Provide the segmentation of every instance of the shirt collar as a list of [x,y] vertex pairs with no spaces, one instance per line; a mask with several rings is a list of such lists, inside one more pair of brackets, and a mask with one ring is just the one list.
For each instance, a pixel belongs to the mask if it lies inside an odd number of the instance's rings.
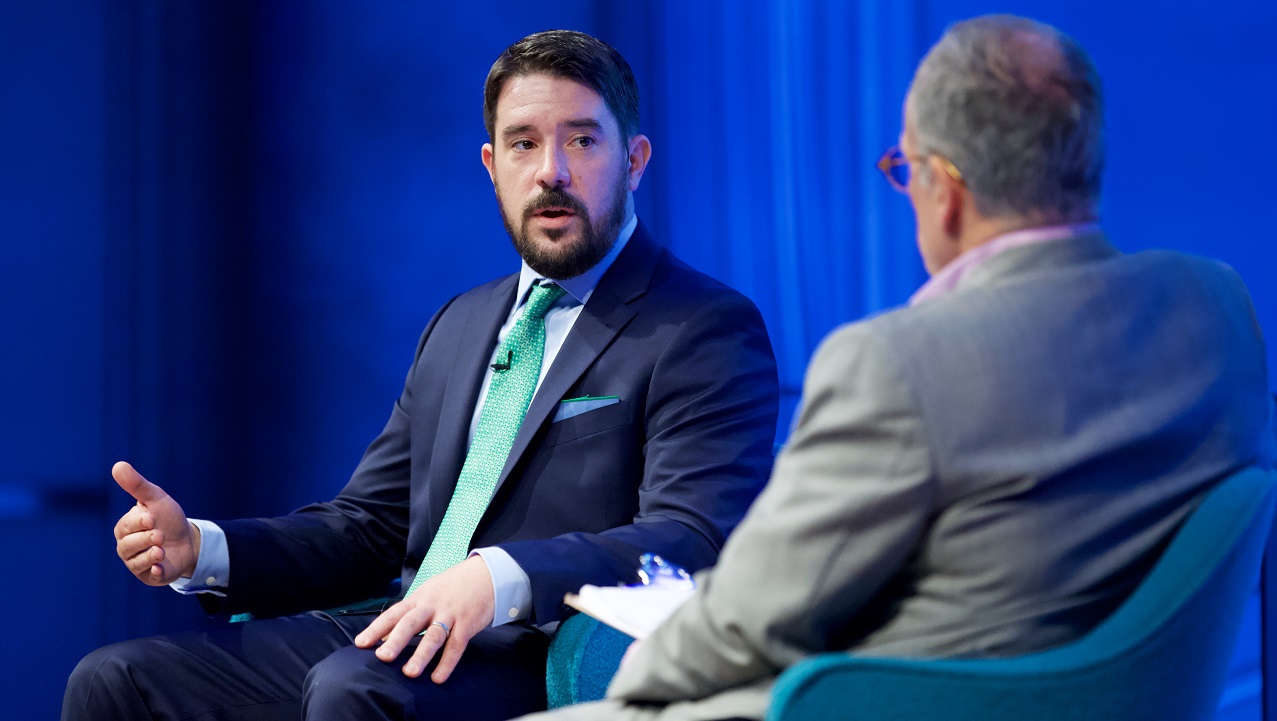
[[[629,222],[622,227],[612,248],[600,261],[587,271],[573,278],[561,280],[549,279],[564,289],[567,295],[582,305],[586,304],[604,273],[608,270],[630,239],[637,227],[638,220],[636,215],[632,215]],[[522,303],[534,282],[545,277],[531,269],[524,260],[521,266],[516,303],[516,307]]]
[[942,296],[956,289],[962,280],[993,257],[1012,248],[1081,236],[1097,232],[1100,227],[1095,223],[1053,225],[1019,230],[997,236],[990,240],[961,254],[935,274],[908,299],[911,306]]

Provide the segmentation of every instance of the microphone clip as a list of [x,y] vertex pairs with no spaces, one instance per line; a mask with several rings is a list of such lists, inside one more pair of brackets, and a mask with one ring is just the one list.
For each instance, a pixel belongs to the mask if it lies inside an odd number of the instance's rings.
[[505,363],[499,362],[491,364],[491,369],[495,372],[503,372],[509,370],[512,365],[513,352],[509,349]]

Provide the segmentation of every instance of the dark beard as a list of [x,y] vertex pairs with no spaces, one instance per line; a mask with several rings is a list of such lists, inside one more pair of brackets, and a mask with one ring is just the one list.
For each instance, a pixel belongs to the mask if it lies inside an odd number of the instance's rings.
[[[628,193],[628,176],[623,171],[615,184],[610,206],[597,223],[592,222],[587,209],[580,200],[559,188],[547,188],[524,206],[520,228],[513,227],[497,187],[497,198],[503,223],[517,251],[532,269],[544,277],[557,280],[574,278],[594,267],[613,247],[625,218]],[[527,225],[535,210],[548,207],[570,208],[583,224],[582,236],[578,242],[563,248],[544,248],[539,246],[528,236]],[[560,237],[568,231],[555,229],[546,233],[552,240]]]

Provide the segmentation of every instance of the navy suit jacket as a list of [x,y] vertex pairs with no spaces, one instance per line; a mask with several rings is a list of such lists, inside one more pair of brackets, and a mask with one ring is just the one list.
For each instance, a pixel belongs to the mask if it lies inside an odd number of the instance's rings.
[[[606,585],[634,581],[639,554],[651,550],[694,571],[713,564],[723,542],[763,486],[770,471],[778,402],[778,381],[772,350],[759,312],[747,298],[681,263],[652,240],[641,224],[580,313],[531,404],[489,506],[474,535],[471,547],[500,546],[529,574],[533,597],[531,623],[545,624],[561,617],[563,595],[587,583]],[[469,423],[499,330],[515,300],[517,273],[456,296],[434,315],[422,335],[403,390],[382,433],[371,444],[348,484],[333,501],[308,506],[283,517],[222,522],[228,541],[232,580],[225,599],[200,598],[208,609],[274,615],[339,605],[376,595],[397,574],[408,586],[441,522],[465,457]],[[554,422],[560,401],[586,396],[619,396],[620,402]]]

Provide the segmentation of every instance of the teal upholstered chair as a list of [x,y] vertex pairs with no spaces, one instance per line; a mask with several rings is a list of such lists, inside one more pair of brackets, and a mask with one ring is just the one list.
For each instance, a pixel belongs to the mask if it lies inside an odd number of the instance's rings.
[[[924,661],[827,654],[803,661],[780,675],[768,721],[935,719],[1103,720],[1154,719],[1161,721],[1213,718],[1245,601],[1254,586],[1274,508],[1274,474],[1249,469],[1227,479],[1209,493],[1182,526],[1145,580],[1112,616],[1081,639],[1041,653],[1005,659]],[[547,684],[551,707],[601,698],[629,638],[580,614],[565,621],[550,650]]]
[[549,708],[553,708],[602,699],[607,687],[618,668],[623,655],[633,638],[586,615],[578,613],[562,622],[551,644],[547,661],[547,700]]
[[768,721],[873,719],[877,721],[900,719],[1030,719],[1034,721],[1155,719],[1165,721],[1213,718],[1220,695],[1245,601],[1254,585],[1274,512],[1273,474],[1251,469],[1232,476],[1211,491],[1183,525],[1146,579],[1112,616],[1078,641],[1040,653],[1007,659],[910,661],[827,654],[801,662],[782,674],[775,689]]

